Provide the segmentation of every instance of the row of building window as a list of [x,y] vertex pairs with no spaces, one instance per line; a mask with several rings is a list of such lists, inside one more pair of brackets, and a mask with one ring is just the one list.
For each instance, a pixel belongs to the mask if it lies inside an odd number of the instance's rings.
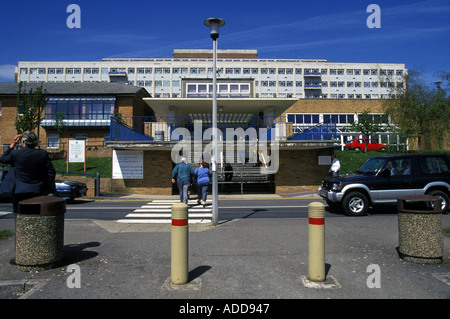
[[[328,81],[317,82],[309,81],[305,81],[305,87],[311,86],[328,87],[339,87],[358,88],[362,87],[362,82],[355,82],[351,81],[347,82],[340,81],[338,82],[334,81],[330,81],[328,86]],[[386,88],[403,87],[403,82],[392,83],[394,82],[363,82],[364,88],[379,88],[377,87]],[[260,82],[262,87],[276,87],[277,83],[279,87],[294,87],[294,81],[255,81],[255,86],[258,87]],[[172,82],[172,87],[180,87],[181,82],[178,80],[169,81],[171,80],[155,80],[154,83],[155,87],[170,87]],[[135,82],[137,86],[146,86],[148,87],[153,85],[153,81],[145,81],[139,80]],[[301,81],[295,81],[295,87],[303,87],[303,82]],[[127,84],[134,85],[134,81],[131,81]]]
[[[283,68],[224,68],[218,68],[217,71],[219,74],[236,75],[242,74],[255,75],[260,73],[263,74],[293,74],[316,75],[357,75],[362,75],[383,76],[393,76],[394,74],[398,76],[403,76],[403,70],[383,69],[321,69]],[[185,68],[101,68],[101,74],[128,72],[130,74],[172,74],[183,74],[200,75],[205,74],[208,70],[208,74],[212,74],[213,68],[201,68],[193,67],[189,68]],[[64,74],[64,69],[66,74],[83,74],[96,74],[100,74],[100,68],[29,68],[21,68],[19,73],[25,75],[29,73],[33,75],[52,74]]]
[[87,97],[50,98],[45,108],[45,119],[52,120],[56,119],[58,113],[62,115],[63,119],[72,120],[86,119],[87,120],[109,120],[114,113],[115,105],[115,97]]
[[[286,119],[288,123],[296,124],[300,125],[321,124],[331,124],[329,123],[345,125],[351,124],[358,120],[359,114],[308,114],[294,113],[290,113],[286,115]],[[386,116],[383,114],[370,114],[369,117],[375,122],[386,124],[388,123]]]

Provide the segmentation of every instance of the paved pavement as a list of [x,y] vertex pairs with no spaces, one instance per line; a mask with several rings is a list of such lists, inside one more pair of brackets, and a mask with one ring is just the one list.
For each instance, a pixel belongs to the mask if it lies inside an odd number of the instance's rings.
[[[250,218],[227,221],[215,226],[200,223],[189,225],[189,283],[181,287],[173,287],[170,283],[171,267],[171,226],[167,224],[138,224],[93,220],[65,220],[64,259],[60,267],[40,272],[21,272],[9,262],[14,256],[14,237],[0,241],[0,298],[47,299],[105,299],[114,298],[137,299],[172,299],[180,301],[171,311],[183,311],[188,299],[198,305],[215,299],[234,300],[246,299],[246,303],[263,300],[276,306],[277,302],[266,299],[413,299],[450,299],[450,235],[443,235],[445,251],[443,263],[435,265],[417,264],[401,259],[398,254],[398,217],[394,214],[376,214],[364,217],[344,217],[339,215],[327,217],[325,223],[325,250],[326,280],[321,283],[308,282],[308,218],[259,218],[255,215]],[[12,219],[0,218],[0,230],[15,228]],[[443,216],[443,226],[450,226],[450,214]],[[316,196],[313,194],[290,194],[290,197],[301,196]],[[223,305],[214,309],[219,312],[224,310]],[[137,198],[141,196],[126,196]]]

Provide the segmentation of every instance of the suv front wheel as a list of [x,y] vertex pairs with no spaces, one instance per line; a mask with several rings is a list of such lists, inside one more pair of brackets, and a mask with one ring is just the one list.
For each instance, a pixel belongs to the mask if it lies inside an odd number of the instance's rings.
[[352,216],[361,216],[366,215],[367,212],[369,208],[369,203],[367,197],[363,194],[359,192],[350,192],[349,194],[345,195],[342,202],[343,208],[346,214]]

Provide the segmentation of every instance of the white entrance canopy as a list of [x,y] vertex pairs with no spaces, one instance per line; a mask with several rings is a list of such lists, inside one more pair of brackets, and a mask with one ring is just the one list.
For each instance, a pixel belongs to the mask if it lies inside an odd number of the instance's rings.
[[[217,98],[218,112],[218,118],[221,113],[226,114],[253,114],[258,115],[261,111],[266,116],[271,116],[278,117],[296,102],[299,100],[295,98]],[[163,98],[144,98],[143,100],[154,110],[155,114],[162,117],[171,116],[192,116],[192,114],[210,114],[212,111],[212,99],[206,98],[171,98],[167,99]]]

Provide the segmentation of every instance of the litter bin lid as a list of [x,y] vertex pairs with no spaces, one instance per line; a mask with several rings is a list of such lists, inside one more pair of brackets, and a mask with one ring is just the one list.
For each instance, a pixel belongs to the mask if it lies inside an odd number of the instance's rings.
[[21,201],[18,204],[18,214],[25,215],[53,216],[64,214],[66,210],[66,202],[64,199],[56,197],[38,196],[40,197],[36,197]]
[[[399,210],[399,211],[404,212],[427,213],[440,213],[442,212],[440,202],[441,204],[441,199],[433,196],[427,195],[408,195],[410,196],[405,196],[397,198],[397,206]],[[431,206],[431,210],[419,209],[409,209],[405,208],[405,204],[407,201],[412,202],[418,203],[421,202],[434,202],[433,206]]]

